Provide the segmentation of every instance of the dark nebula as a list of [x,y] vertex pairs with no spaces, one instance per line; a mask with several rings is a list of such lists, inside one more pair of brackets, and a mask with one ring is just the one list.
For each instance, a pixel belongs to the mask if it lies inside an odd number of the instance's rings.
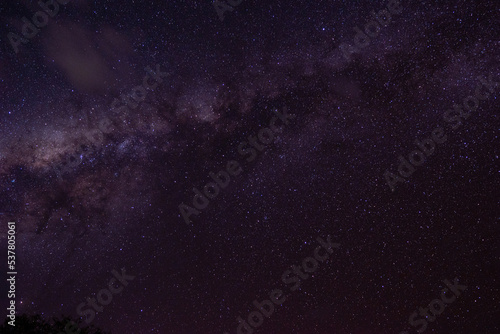
[[[78,306],[99,293],[122,267],[135,278],[91,319],[93,324],[113,333],[210,334],[237,333],[238,316],[248,322],[248,315],[258,310],[253,301],[271,300],[270,292],[280,288],[287,299],[256,327],[247,326],[238,333],[363,334],[435,333],[500,334],[499,166],[500,2],[495,0],[463,1],[396,1],[215,1],[226,9],[221,20],[212,1],[63,1],[31,38],[23,37],[24,24],[42,9],[37,1],[3,0],[0,5],[0,244],[2,268],[7,274],[7,222],[16,222],[16,313],[41,314],[45,319],[63,314],[79,319]],[[312,273],[290,274],[300,283],[284,283],[283,273],[313,255],[321,237],[341,246],[334,248]],[[455,278],[468,288],[436,315],[410,317],[421,308],[427,308]],[[437,127],[447,141],[436,145],[419,166],[399,166],[419,147],[415,142],[430,138]],[[286,124],[276,119],[280,131],[266,131],[264,145],[258,135],[284,110],[294,117]],[[217,196],[203,194],[203,187],[221,170]],[[452,111],[477,92],[484,97],[475,108]],[[6,317],[8,282],[3,280],[0,299]],[[193,203],[196,188],[209,203],[204,207]],[[226,170],[229,161],[237,161],[241,172],[232,174]],[[190,207],[189,224],[184,220],[180,204]],[[383,12],[392,13],[389,23]]]

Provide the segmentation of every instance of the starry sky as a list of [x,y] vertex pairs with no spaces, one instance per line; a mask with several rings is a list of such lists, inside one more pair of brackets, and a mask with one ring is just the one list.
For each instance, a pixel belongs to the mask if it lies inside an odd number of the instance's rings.
[[[122,268],[135,277],[91,323],[114,333],[209,334],[237,333],[238,320],[256,309],[251,301],[268,299],[271,290],[282,287],[288,298],[254,333],[347,334],[418,333],[409,323],[409,315],[438,297],[447,280],[456,278],[468,288],[427,327],[427,333],[500,334],[499,163],[498,148],[500,73],[500,3],[496,0],[400,1],[400,11],[369,43],[346,59],[339,46],[354,45],[355,34],[392,1],[254,1],[244,0],[220,18],[212,1],[104,1],[73,0],[63,5],[34,36],[19,44],[16,53],[8,33],[22,34],[24,16],[30,19],[41,9],[36,1],[3,0],[0,5],[0,252],[7,255],[7,221],[17,222],[17,313],[40,314],[47,318],[65,314],[77,319],[76,306],[106,287],[113,271]],[[387,170],[398,175],[398,158],[418,149],[414,141],[429,138],[436,127],[443,128],[448,139],[392,191],[383,175]],[[293,293],[281,280],[282,273],[312,254],[321,236],[341,245]],[[229,161],[237,161],[241,170],[187,225],[178,205],[193,206],[194,188],[201,190],[211,180],[210,173],[224,172]],[[442,118],[446,111],[475,93],[481,77],[489,80],[488,96],[455,130]],[[265,148],[260,147],[251,161],[239,152],[239,145],[266,128],[277,114],[293,115]],[[137,104],[128,97],[149,76],[149,85],[155,84]],[[1,283],[0,305],[7,307],[7,282]],[[7,273],[6,257],[0,267]]]

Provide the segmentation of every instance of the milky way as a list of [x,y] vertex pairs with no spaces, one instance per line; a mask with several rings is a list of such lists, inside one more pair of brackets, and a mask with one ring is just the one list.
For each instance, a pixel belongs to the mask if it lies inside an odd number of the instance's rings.
[[[91,323],[114,333],[237,333],[238,321],[257,309],[252,302],[271,298],[270,291],[281,286],[288,299],[254,329],[255,333],[416,333],[423,325],[411,325],[411,314],[438,297],[447,280],[457,279],[468,288],[434,320],[421,315],[427,332],[500,334],[498,276],[500,271],[498,189],[498,115],[500,84],[499,1],[400,1],[400,8],[395,1],[282,1],[264,2],[236,1],[221,19],[211,1],[120,2],[74,0],[62,5],[37,34],[14,47],[8,33],[22,35],[24,20],[42,9],[36,2],[5,0],[0,5],[0,133],[0,250],[7,255],[7,222],[17,222],[17,313],[40,314],[47,318],[64,314],[78,319],[77,306],[106,286],[114,270],[124,268],[134,278]],[[392,190],[383,174],[387,171],[397,174],[399,159],[418,148],[414,141],[431,137],[434,128],[448,126],[442,115],[476,91],[480,77],[489,80],[488,97],[446,138],[414,173]],[[209,174],[226,170],[229,161],[238,161],[241,169],[200,214],[192,215],[187,225],[178,206],[183,203],[193,207],[193,188],[201,189],[214,179]],[[312,255],[319,239],[329,236],[340,245],[295,292],[282,282],[282,273]],[[295,117],[249,162],[238,147],[269,125],[272,118],[285,110]],[[391,21],[375,33],[364,28],[382,9],[391,12]],[[366,46],[359,43],[357,33],[373,35]],[[6,281],[0,296],[1,305],[8,306]]]

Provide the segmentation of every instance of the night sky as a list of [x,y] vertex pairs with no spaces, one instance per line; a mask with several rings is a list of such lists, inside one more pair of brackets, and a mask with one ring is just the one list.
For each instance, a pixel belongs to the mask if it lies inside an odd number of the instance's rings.
[[[40,27],[23,37],[23,25],[42,9],[37,1],[0,1],[0,248],[3,277],[7,276],[7,222],[16,222],[17,312],[51,317],[65,314],[77,319],[77,306],[107,288],[114,271],[134,276],[90,322],[113,333],[212,334],[236,333],[297,334],[413,334],[421,332],[447,334],[500,334],[500,212],[499,208],[500,6],[499,0],[389,1],[268,1],[232,0],[213,3],[208,1],[61,0],[56,11],[38,16]],[[276,289],[283,291],[283,303],[272,303],[274,310],[259,326],[237,330],[239,316],[248,323],[251,312]],[[427,308],[448,286],[448,301],[454,294],[448,284],[456,280],[467,287],[450,303],[437,315],[409,317],[420,308]],[[6,279],[1,281],[0,306],[8,307]]]

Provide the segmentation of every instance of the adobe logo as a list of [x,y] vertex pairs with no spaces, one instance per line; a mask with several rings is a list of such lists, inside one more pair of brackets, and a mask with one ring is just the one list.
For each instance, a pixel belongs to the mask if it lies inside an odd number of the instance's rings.
[[8,34],[8,38],[13,49],[14,49],[15,53],[19,53],[19,45],[28,43],[30,39],[34,38],[38,34],[40,30],[39,28],[45,27],[49,21],[49,16],[53,18],[58,14],[59,10],[59,4],[65,5],[71,1],[69,0],[48,0],[45,2],[41,0],[37,3],[43,11],[37,11],[33,16],[31,22],[28,18],[24,17],[21,19],[24,23],[21,30],[23,37],[15,33],[11,32]]

